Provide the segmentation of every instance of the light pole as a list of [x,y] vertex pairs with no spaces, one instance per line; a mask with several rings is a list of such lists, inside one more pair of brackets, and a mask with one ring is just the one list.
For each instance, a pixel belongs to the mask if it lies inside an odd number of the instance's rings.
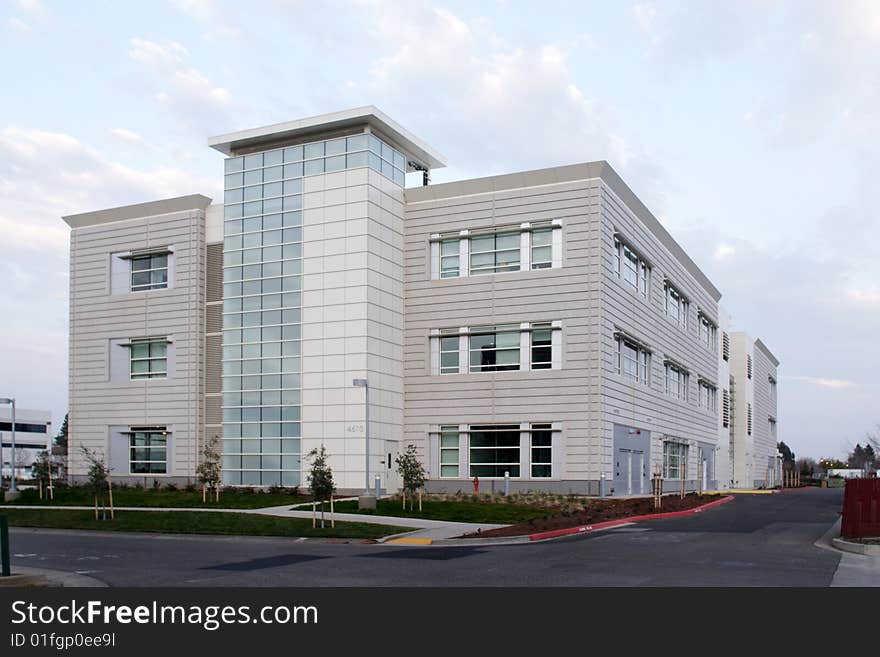
[[11,451],[10,460],[12,469],[11,476],[10,493],[15,493],[16,490],[15,450],[16,446],[15,437],[16,426],[15,425],[15,398],[0,398],[0,404],[11,404],[12,409],[11,420]]
[[370,469],[369,465],[370,447],[369,404],[369,384],[366,378],[354,379],[352,383],[354,387],[363,387],[365,391],[365,486],[362,501],[359,501],[359,508],[375,508],[375,498],[372,497],[370,490]]

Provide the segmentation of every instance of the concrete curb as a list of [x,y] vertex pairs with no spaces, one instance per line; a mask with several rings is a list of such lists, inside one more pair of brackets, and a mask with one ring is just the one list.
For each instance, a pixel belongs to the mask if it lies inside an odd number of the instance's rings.
[[7,578],[0,577],[0,586],[21,587],[33,586],[38,587],[108,587],[106,583],[93,577],[75,572],[70,572],[51,569],[15,566],[15,574]]
[[832,545],[839,550],[867,556],[880,556],[880,544],[866,544],[854,542],[841,537],[831,537]]

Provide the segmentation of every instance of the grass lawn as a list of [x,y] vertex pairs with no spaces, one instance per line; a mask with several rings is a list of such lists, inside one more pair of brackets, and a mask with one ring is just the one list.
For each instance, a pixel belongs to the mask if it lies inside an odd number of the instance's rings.
[[414,501],[413,512],[409,512],[409,501],[403,511],[400,500],[378,500],[376,511],[358,510],[356,501],[339,502],[335,504],[335,510],[340,513],[359,513],[376,515],[462,522],[470,522],[500,524],[512,524],[524,522],[536,518],[542,518],[555,512],[550,509],[518,504],[457,501],[423,501],[423,513],[418,512],[418,501]]
[[329,516],[325,518],[326,529],[320,529],[320,519],[318,528],[313,529],[311,519],[287,518],[251,514],[172,511],[116,511],[114,520],[95,520],[94,511],[23,509],[6,509],[1,512],[8,517],[10,526],[113,531],[268,536],[297,537],[348,538],[373,539],[410,530],[394,526],[348,522],[336,522],[336,527],[331,530]]
[[[203,504],[201,492],[187,492],[183,490],[177,490],[125,487],[118,487],[113,490],[114,506],[187,508],[236,508],[247,509],[294,504],[309,501],[308,497],[282,492],[256,492],[237,490],[225,490],[221,492],[219,503],[209,502]],[[23,489],[19,498],[10,504],[32,505],[93,506],[95,500],[83,487],[56,487],[53,501],[46,499],[40,500],[37,489]],[[2,508],[2,496],[0,496],[0,508]]]

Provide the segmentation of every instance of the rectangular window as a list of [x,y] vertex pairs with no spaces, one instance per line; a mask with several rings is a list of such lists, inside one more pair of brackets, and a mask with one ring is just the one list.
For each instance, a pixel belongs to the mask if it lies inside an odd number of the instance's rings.
[[518,325],[509,325],[505,326],[473,328],[469,337],[470,372],[505,371],[520,369],[520,330]]
[[771,401],[775,403],[777,398],[777,383],[776,379],[771,376],[768,376],[769,392]]
[[665,479],[680,479],[686,475],[686,469],[688,450],[688,445],[675,441],[665,441],[663,444],[663,475]]
[[160,339],[140,340],[132,340],[130,348],[130,379],[167,378],[167,338]]
[[134,257],[130,259],[131,269],[131,292],[168,288],[168,254],[155,254]]
[[440,241],[440,278],[460,277],[460,255],[460,239],[450,239]]
[[614,269],[619,278],[628,284],[642,296],[647,298],[650,284],[650,268],[644,259],[634,250],[615,236],[613,259]]
[[520,232],[474,236],[470,240],[470,275],[476,275],[503,272],[516,271],[520,269]]
[[776,439],[776,420],[772,418],[768,418],[768,424],[769,434],[771,438]]
[[550,424],[533,424],[531,427],[531,478],[548,478],[552,476],[552,433]]
[[142,428],[132,427],[130,437],[130,474],[165,474],[167,470],[167,430],[163,427]]
[[531,328],[531,369],[548,369],[552,368],[552,325],[549,323],[532,323]]
[[717,353],[717,330],[715,325],[704,315],[700,314],[699,320],[700,342],[704,344],[708,349],[714,353]]
[[511,425],[474,425],[470,427],[469,442],[470,470],[469,476],[483,478],[504,477],[506,471],[512,477],[520,477],[520,428],[518,424]]
[[666,365],[666,393],[672,396],[687,401],[688,377],[688,373],[675,365],[668,363]]
[[668,281],[665,287],[665,296],[666,314],[668,318],[683,328],[687,328],[688,307],[688,303],[684,296],[672,285]]
[[717,407],[717,389],[710,384],[704,381],[699,381],[699,405],[700,407],[710,411],[715,411]]
[[459,477],[459,430],[457,425],[445,425],[440,427],[440,477]]
[[617,341],[618,352],[617,373],[645,385],[649,385],[649,364],[650,354],[645,349],[626,339],[618,336]]
[[531,269],[543,269],[552,267],[552,228],[542,228],[531,232]]
[[457,374],[460,372],[459,343],[459,337],[456,332],[456,335],[446,337],[440,336],[440,374]]

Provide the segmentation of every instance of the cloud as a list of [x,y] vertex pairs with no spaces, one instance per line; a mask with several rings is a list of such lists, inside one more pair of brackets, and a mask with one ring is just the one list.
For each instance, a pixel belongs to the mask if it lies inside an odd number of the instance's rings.
[[644,200],[659,210],[663,204],[662,170],[655,159],[619,123],[615,112],[578,81],[572,70],[583,48],[592,50],[595,46],[587,34],[570,41],[547,41],[513,47],[497,34],[488,20],[468,17],[421,2],[409,4],[371,4],[365,19],[374,44],[383,44],[385,48],[373,61],[366,82],[360,87],[367,98],[378,98],[394,112],[431,129],[432,141],[443,144],[453,169],[434,176],[438,182],[444,178],[532,169],[606,158],[615,168],[637,183]]
[[12,17],[7,22],[8,26],[13,30],[23,34],[28,34],[32,32],[32,28],[26,23],[18,18]]
[[734,257],[736,253],[736,249],[732,246],[725,244],[720,244],[715,250],[713,256],[714,260],[725,260]]
[[787,375],[783,377],[783,381],[794,381],[805,382],[814,385],[826,388],[839,389],[851,388],[856,386],[857,384],[851,381],[838,379],[826,378],[807,376],[795,376]]
[[167,107],[191,126],[198,126],[200,131],[211,130],[211,126],[222,122],[227,110],[231,107],[232,93],[224,87],[214,84],[204,73],[186,63],[189,53],[186,47],[174,40],[161,43],[134,37],[130,42],[129,56],[135,61],[143,65],[155,80],[156,91],[154,96],[159,103]]
[[144,140],[139,134],[124,128],[113,128],[109,130],[113,136],[122,141],[131,144],[140,145],[144,145]]
[[17,0],[17,5],[24,13],[38,17],[43,17],[48,15],[49,11],[41,1],[42,0]]
[[202,36],[208,41],[237,39],[241,34],[239,28],[234,25],[232,20],[228,19],[219,4],[214,0],[173,0],[173,4],[179,11],[205,26],[207,30]]

